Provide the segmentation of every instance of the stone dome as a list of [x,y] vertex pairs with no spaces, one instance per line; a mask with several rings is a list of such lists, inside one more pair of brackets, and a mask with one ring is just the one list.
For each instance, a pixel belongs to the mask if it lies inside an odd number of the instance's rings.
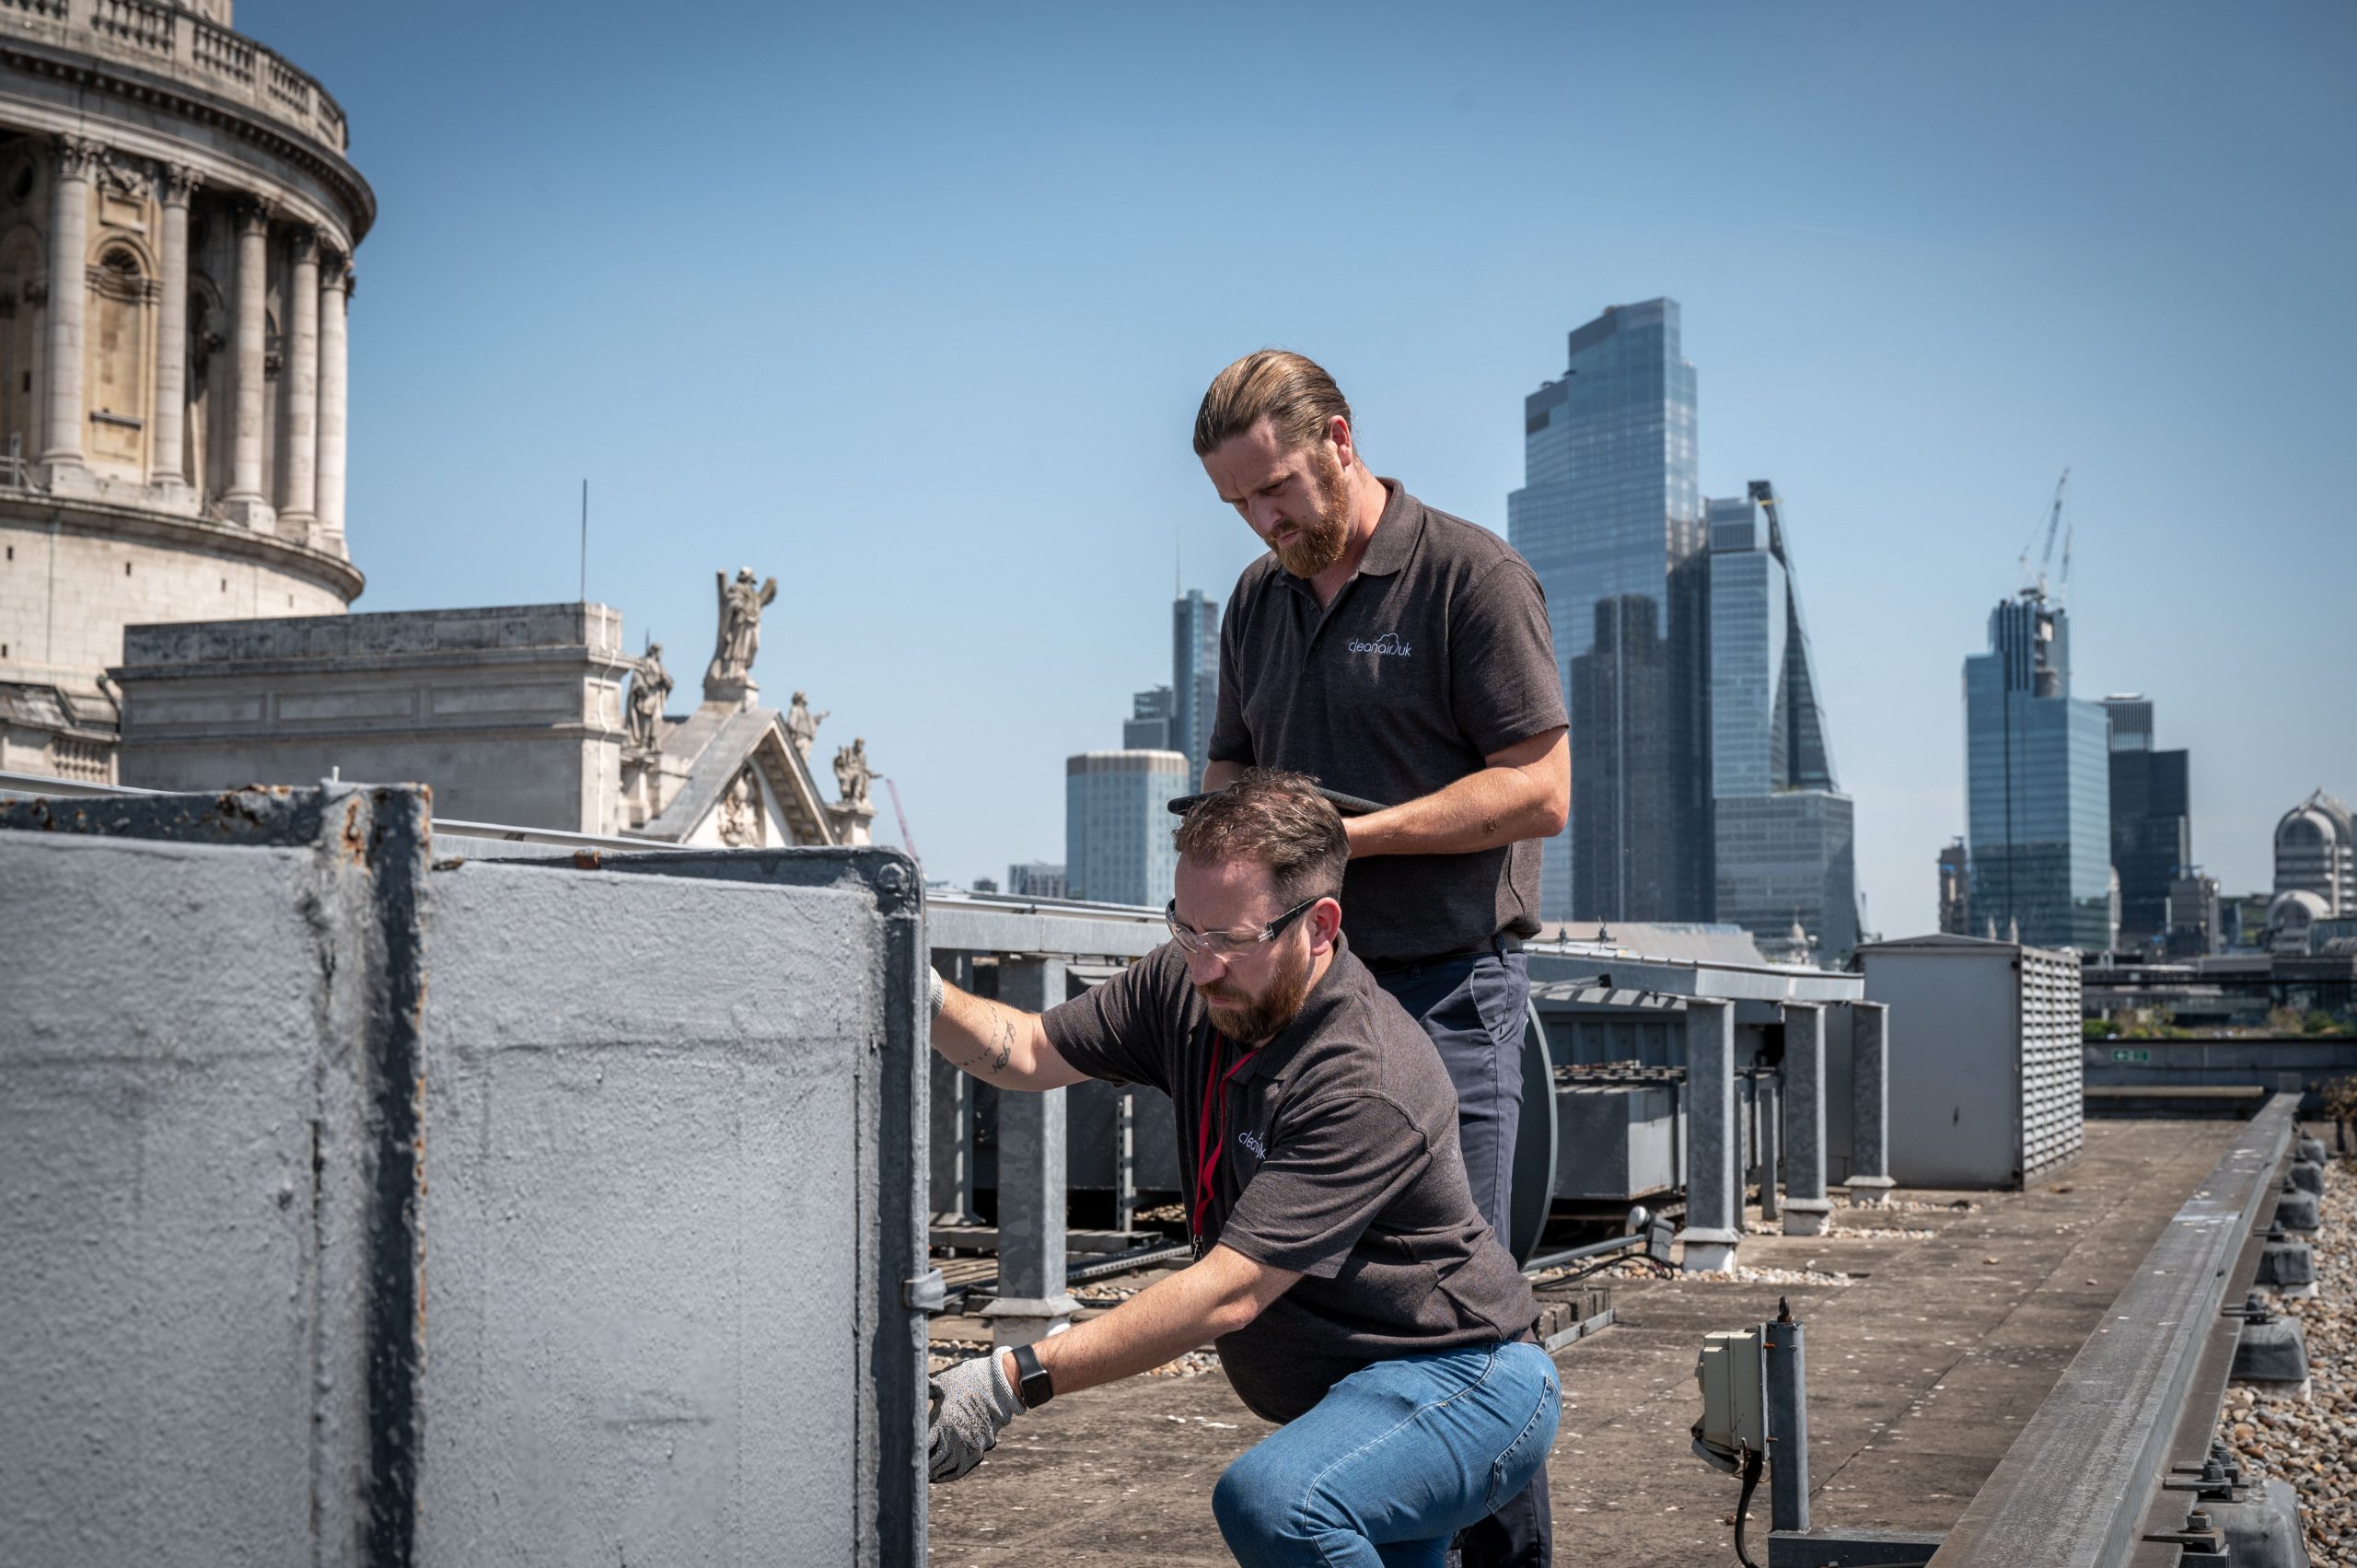
[[127,624],[342,612],[364,587],[349,557],[345,523],[346,319],[353,252],[375,219],[375,195],[347,157],[348,122],[331,93],[298,67],[232,29],[229,0],[13,0],[0,6],[0,768],[108,781],[119,714],[108,682]]

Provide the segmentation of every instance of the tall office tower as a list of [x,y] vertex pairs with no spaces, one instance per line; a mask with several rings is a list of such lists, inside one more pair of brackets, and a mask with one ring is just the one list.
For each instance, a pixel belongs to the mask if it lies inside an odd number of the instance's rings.
[[1964,842],[1960,837],[1938,853],[1939,899],[1939,931],[1945,935],[1971,935],[1972,932],[1969,878],[1969,857]]
[[2107,718],[2100,705],[2069,696],[2068,614],[2034,588],[2001,603],[1989,617],[1990,651],[1964,659],[1967,732],[1966,785],[1973,917],[2033,946],[2105,951],[2112,939]]
[[2171,885],[2192,862],[2188,754],[2185,750],[2155,750],[2152,703],[2139,694],[2107,696],[2102,703],[2108,725],[2111,858],[2120,884],[2120,950],[2152,952],[2163,946],[2169,924],[2168,903]]
[[1056,863],[1031,862],[1010,864],[1005,890],[1012,895],[1035,898],[1066,898],[1068,887],[1065,865]]
[[2280,819],[2274,837],[2275,895],[2307,891],[2322,900],[2321,915],[2330,918],[2357,914],[2357,826],[2348,807],[2319,788]]
[[1797,924],[1822,962],[1835,962],[1855,948],[1858,937],[1853,806],[1835,778],[1805,627],[1772,483],[1755,480],[1745,497],[1707,502],[1708,553],[1710,776],[1713,792],[1715,919],[1739,924],[1761,940],[1785,941]]
[[1570,333],[1567,369],[1525,399],[1526,484],[1508,497],[1508,536],[1545,588],[1571,722],[1572,808],[1566,831],[1543,846],[1540,909],[1545,919],[1680,921],[1710,918],[1713,894],[1707,717],[1707,563],[1697,479],[1695,370],[1681,355],[1678,305],[1666,298],[1614,308]]
[[1198,590],[1189,590],[1174,602],[1173,612],[1172,730],[1168,749],[1184,753],[1190,761],[1189,791],[1198,789],[1207,760],[1207,745],[1216,713],[1219,654],[1220,607]]
[[1177,856],[1172,835],[1178,820],[1167,812],[1167,802],[1190,791],[1188,758],[1174,750],[1088,751],[1068,757],[1066,813],[1067,885],[1070,898],[1159,909],[1172,898]]
[[1123,749],[1178,749],[1175,742],[1175,697],[1170,687],[1159,687],[1134,694],[1132,716],[1124,723]]

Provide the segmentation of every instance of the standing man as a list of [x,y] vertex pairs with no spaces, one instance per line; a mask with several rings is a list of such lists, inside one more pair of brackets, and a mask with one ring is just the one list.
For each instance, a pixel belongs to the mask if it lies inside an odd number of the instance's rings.
[[[1385,808],[1347,820],[1351,857],[1343,900],[1353,950],[1433,1040],[1457,1091],[1463,1157],[1476,1204],[1502,1240],[1508,1237],[1528,978],[1518,940],[1538,932],[1538,840],[1562,831],[1570,811],[1568,723],[1542,591],[1526,562],[1493,533],[1419,503],[1396,482],[1373,476],[1357,451],[1350,408],[1329,374],[1304,355],[1267,349],[1230,364],[1212,383],[1198,410],[1193,447],[1219,494],[1271,549],[1240,575],[1223,621],[1218,705],[1202,788],[1217,791],[1252,766],[1305,772],[1333,790],[1378,801]],[[1528,1489],[1464,1538],[1467,1568],[1552,1562],[1544,1470]]]
[[1256,772],[1191,809],[1180,829],[1170,942],[1084,996],[1033,1016],[934,982],[933,1044],[950,1063],[1005,1091],[1053,1089],[1087,1076],[1160,1088],[1173,1099],[1195,1262],[1097,1318],[1036,1344],[962,1362],[936,1378],[929,1471],[936,1481],[967,1474],[1013,1418],[1052,1397],[1145,1371],[1215,1338],[1230,1384],[1254,1412],[1281,1425],[1225,1471],[1210,1500],[1223,1537],[1245,1568],[1318,1564],[1439,1568],[1452,1534],[1527,1484],[1554,1436],[1561,1401],[1554,1365],[1531,1333],[1538,1307],[1525,1281],[1472,1204],[1456,1134],[1454,1093],[1425,1038],[1351,954],[1338,901],[1348,848],[1341,819],[1305,777]]

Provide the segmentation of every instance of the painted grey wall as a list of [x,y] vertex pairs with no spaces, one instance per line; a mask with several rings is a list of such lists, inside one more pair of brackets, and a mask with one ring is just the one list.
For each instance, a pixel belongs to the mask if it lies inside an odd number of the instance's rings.
[[274,813],[304,842],[274,848],[99,838],[72,831],[0,830],[0,907],[9,912],[0,959],[0,1562],[197,1562],[305,1564],[356,1561],[366,1529],[365,1493],[353,1479],[370,1463],[363,1330],[370,1287],[365,1158],[367,1088],[360,1041],[372,992],[371,934],[353,918],[368,871],[346,852],[343,829],[366,840],[368,800],[351,793],[335,801],[338,823],[266,798],[248,817],[185,825],[206,840],[231,839]]
[[870,1565],[923,1561],[924,1320],[909,1286],[924,1267],[921,894],[905,856],[870,849],[429,863],[421,791],[352,787],[66,802],[0,796],[0,1562],[515,1563],[778,1562]]
[[793,1543],[792,1558],[819,1564],[858,1561],[860,1458],[850,1417],[865,1378],[854,1323],[877,1264],[858,1179],[863,1085],[880,1025],[875,900],[845,889],[789,889],[473,862],[432,877],[427,927],[435,977],[426,1012],[428,1290],[420,1541],[424,1561],[459,1565],[497,1541],[504,1563],[693,1564],[729,1560],[760,1543]]

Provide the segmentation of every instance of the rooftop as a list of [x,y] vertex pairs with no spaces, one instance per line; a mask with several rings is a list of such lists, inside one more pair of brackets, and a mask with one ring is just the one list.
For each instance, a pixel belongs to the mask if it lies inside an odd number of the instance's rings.
[[[1638,1567],[1735,1562],[1729,1523],[1737,1486],[1689,1456],[1688,1428],[1699,1409],[1692,1371],[1703,1334],[1772,1318],[1782,1295],[1807,1328],[1813,1520],[1819,1525],[1943,1531],[1956,1521],[2175,1213],[2236,1135],[2236,1121],[2090,1121],[2080,1160],[2026,1193],[1899,1192],[1892,1210],[1837,1210],[1835,1234],[1811,1238],[1747,1237],[1740,1258],[1751,1278],[1627,1279],[1615,1282],[1615,1326],[1559,1351],[1566,1408],[1550,1468],[1556,1535],[1579,1559]],[[932,1491],[932,1559],[941,1564],[1227,1564],[1208,1502],[1222,1469],[1268,1430],[1213,1374],[1144,1377],[1073,1395],[1019,1421],[973,1476]],[[1750,1546],[1764,1558],[1768,1511],[1764,1493],[1753,1504]]]

